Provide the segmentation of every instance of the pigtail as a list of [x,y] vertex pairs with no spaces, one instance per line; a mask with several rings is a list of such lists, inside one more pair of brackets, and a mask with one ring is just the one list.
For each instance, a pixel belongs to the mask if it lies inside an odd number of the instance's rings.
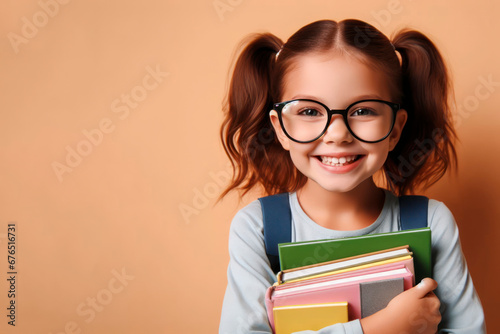
[[399,195],[414,191],[418,187],[426,188],[438,181],[450,167],[457,167],[457,159],[454,144],[456,136],[452,123],[449,103],[450,83],[446,66],[439,52],[433,43],[425,36],[417,31],[403,30],[395,36],[392,43],[401,57],[402,84],[403,90],[402,108],[406,110],[409,115],[400,140],[395,149],[390,153],[384,169],[385,176],[390,189]]
[[[284,190],[280,185],[286,184],[289,180],[284,179],[285,175],[290,175],[290,171],[283,169],[283,165],[279,165],[280,159],[289,159],[275,137],[269,117],[269,113],[272,108],[273,100],[271,96],[271,77],[276,61],[276,55],[284,43],[273,34],[265,34],[253,35],[240,54],[235,64],[224,109],[225,115],[220,134],[224,149],[230,160],[234,171],[231,182],[219,198],[221,198],[234,189],[243,190],[243,194],[247,193],[250,189],[259,184],[263,186],[266,193],[276,193]],[[286,167],[294,166],[290,162]]]

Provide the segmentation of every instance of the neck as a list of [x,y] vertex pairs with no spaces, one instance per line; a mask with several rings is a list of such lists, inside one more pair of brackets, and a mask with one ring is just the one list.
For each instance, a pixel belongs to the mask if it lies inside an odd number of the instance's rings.
[[347,192],[335,192],[326,190],[313,181],[309,180],[306,183],[297,193],[300,205],[306,214],[314,221],[318,224],[329,229],[340,230],[355,230],[367,227],[373,223],[377,218],[382,210],[385,198],[384,191],[376,186],[371,177],[354,189]]

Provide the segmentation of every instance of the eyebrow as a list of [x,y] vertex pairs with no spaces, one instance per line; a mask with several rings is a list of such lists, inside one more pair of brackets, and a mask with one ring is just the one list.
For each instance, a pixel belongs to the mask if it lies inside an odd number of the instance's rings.
[[[378,99],[382,100],[384,99],[380,96],[376,94],[368,94],[364,95],[356,96],[355,98],[351,99],[352,101],[351,103],[362,100],[367,99]],[[315,100],[320,102],[325,103],[322,99],[316,96],[298,94],[300,95],[296,95],[292,98],[289,100],[302,99],[308,99]]]

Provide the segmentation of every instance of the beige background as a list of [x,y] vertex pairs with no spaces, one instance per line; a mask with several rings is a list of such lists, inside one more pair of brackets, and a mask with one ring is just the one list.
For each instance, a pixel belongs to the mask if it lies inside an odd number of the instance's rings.
[[[387,33],[406,26],[416,27],[434,39],[449,62],[456,89],[460,166],[458,176],[444,179],[425,194],[444,201],[456,215],[468,264],[484,306],[490,333],[500,330],[496,314],[498,303],[498,226],[500,186],[498,168],[500,161],[499,129],[500,82],[498,34],[500,9],[498,2],[485,0],[468,2],[392,0],[332,1],[198,0],[192,1],[3,0],[0,4],[0,93],[2,106],[0,125],[0,332],[17,333],[216,333],[226,281],[228,227],[232,216],[242,205],[255,198],[256,193],[239,203],[235,193],[215,206],[216,197],[230,173],[217,136],[222,117],[220,109],[233,53],[240,40],[251,32],[271,31],[285,40],[298,28],[316,19],[340,19],[354,17],[369,21]],[[16,327],[7,326],[7,223],[17,222]]]

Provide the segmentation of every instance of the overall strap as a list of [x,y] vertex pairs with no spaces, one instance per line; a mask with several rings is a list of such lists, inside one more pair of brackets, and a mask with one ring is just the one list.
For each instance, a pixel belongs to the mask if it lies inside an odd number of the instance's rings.
[[428,226],[427,215],[428,217],[428,198],[424,196],[410,195],[399,197],[400,215],[400,230],[406,230],[410,229],[423,228]]
[[[291,213],[288,193],[284,193],[275,195],[259,198],[261,204],[263,216],[264,238],[267,255],[273,272],[278,273],[280,270],[278,244],[281,243],[291,242]],[[399,197],[400,215],[400,230],[423,228],[428,226],[427,216],[428,214],[428,198],[424,196],[408,195]]]
[[278,250],[278,244],[292,241],[291,240],[291,213],[288,193],[284,193],[275,195],[259,198],[262,207],[266,253],[270,262],[272,270],[276,273],[280,271],[279,255]]

